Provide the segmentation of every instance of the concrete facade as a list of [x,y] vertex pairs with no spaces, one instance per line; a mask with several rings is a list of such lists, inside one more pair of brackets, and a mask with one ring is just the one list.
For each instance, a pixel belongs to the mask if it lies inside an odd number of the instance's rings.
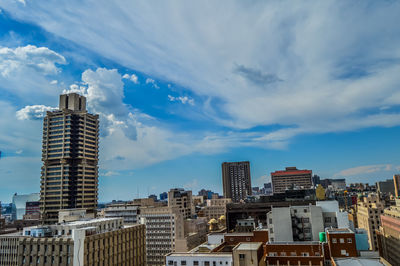
[[71,94],[61,95],[60,100],[59,110],[48,112],[43,122],[43,137],[42,158],[43,164],[41,174],[41,182],[40,203],[41,217],[44,223],[49,224],[58,222],[58,211],[62,209],[82,208],[87,209],[88,213],[95,213],[97,207],[98,193],[98,162],[99,120],[98,115],[89,114],[86,110],[86,98],[72,92]]
[[250,171],[250,162],[246,161],[241,162],[226,162],[222,163],[222,178],[223,190],[224,198],[230,198],[234,202],[239,202],[245,199],[252,194],[251,180]]
[[310,189],[312,186],[312,181],[311,177],[312,175],[312,170],[299,170],[295,167],[286,167],[286,169],[282,171],[276,171],[271,174],[271,178],[273,190],[273,193],[284,193],[288,189],[296,188],[301,189]]

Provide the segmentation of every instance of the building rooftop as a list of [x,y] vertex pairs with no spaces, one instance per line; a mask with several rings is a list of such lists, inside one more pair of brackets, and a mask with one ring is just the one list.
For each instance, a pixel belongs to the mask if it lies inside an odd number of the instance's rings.
[[109,221],[113,221],[113,220],[117,221],[122,219],[123,218],[115,217],[109,217],[105,218],[97,218],[85,220],[81,220],[69,222],[62,223],[59,225],[77,226],[88,224],[97,223],[105,222]]
[[334,260],[337,266],[382,266],[384,265],[379,259],[354,257],[350,258],[335,258]]
[[318,241],[298,241],[288,242],[282,241],[279,241],[275,242],[269,242],[266,244],[271,245],[318,245],[321,243]]
[[345,234],[354,233],[353,231],[348,228],[340,228],[342,229],[334,228],[327,228],[326,231],[326,233],[329,233],[327,234],[332,233],[338,234],[342,233]]
[[226,258],[232,257],[232,254],[230,253],[194,253],[178,252],[174,252],[166,255],[166,256],[173,257],[179,257],[183,256],[188,257],[228,257]]
[[244,250],[242,251],[249,250],[257,250],[262,246],[262,242],[250,242],[248,243],[241,243],[237,245],[234,249],[235,250]]

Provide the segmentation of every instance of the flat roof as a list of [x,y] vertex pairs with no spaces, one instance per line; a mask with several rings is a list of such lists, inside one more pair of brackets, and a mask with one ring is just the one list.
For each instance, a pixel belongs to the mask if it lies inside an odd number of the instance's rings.
[[276,242],[267,242],[267,245],[318,245],[321,243],[318,241],[298,241],[288,242],[282,241],[278,241]]
[[351,258],[335,258],[334,260],[337,266],[383,266],[384,264],[378,259],[373,259],[363,258],[353,257]]
[[241,243],[237,245],[234,249],[237,250],[258,250],[259,247],[262,246],[262,242],[249,242],[247,243]]
[[228,257],[226,258],[232,257],[232,253],[194,253],[178,252],[174,252],[166,255],[166,256],[171,257],[209,257]]
[[334,234],[339,233],[339,234],[341,233],[345,234],[354,233],[353,231],[348,228],[340,228],[342,229],[334,228],[327,228],[326,231],[328,233],[336,233]]

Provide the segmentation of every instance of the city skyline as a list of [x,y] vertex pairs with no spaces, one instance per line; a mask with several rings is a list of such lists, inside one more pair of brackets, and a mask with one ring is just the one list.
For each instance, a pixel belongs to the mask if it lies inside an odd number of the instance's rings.
[[[10,202],[13,194],[40,192],[41,148],[43,117],[57,106],[59,94],[76,91],[88,98],[88,111],[100,115],[99,202],[117,199],[129,200],[166,191],[173,187],[182,187],[195,193],[204,187],[222,194],[221,162],[250,161],[253,187],[270,181],[270,173],[290,166],[311,170],[322,178],[346,178],[347,183],[358,182],[373,183],[391,178],[400,172],[400,162],[397,153],[400,142],[399,52],[400,32],[395,22],[400,8],[400,3],[354,3],[329,1],[315,5],[264,2],[252,7],[238,2],[222,5],[209,3],[201,6],[179,2],[172,4],[133,3],[125,6],[117,1],[114,6],[101,1],[92,5],[70,1],[61,4],[63,8],[54,8],[53,3],[24,1],[0,2],[0,148],[0,202]],[[101,20],[95,14],[107,5],[108,11]],[[61,10],[79,10],[76,14],[65,14]],[[151,20],[151,14],[163,19]],[[349,15],[358,18],[354,22]]]

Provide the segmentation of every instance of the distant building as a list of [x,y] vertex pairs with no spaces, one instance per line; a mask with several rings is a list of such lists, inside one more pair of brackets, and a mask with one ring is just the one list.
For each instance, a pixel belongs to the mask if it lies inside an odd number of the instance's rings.
[[56,223],[58,219],[58,211],[61,209],[84,208],[90,212],[95,213],[97,208],[98,198],[98,159],[99,127],[99,116],[88,113],[86,109],[86,98],[75,93],[60,95],[59,109],[51,112],[47,112],[43,122],[43,136],[42,159],[43,163],[41,177],[41,189],[40,193],[41,211],[41,216],[44,223],[49,224]]
[[378,194],[379,193],[383,195],[395,195],[394,179],[389,179],[385,181],[378,181],[376,184]]
[[325,190],[322,186],[321,184],[318,184],[316,188],[316,194],[317,200],[325,200],[326,196],[325,194]]
[[313,175],[312,178],[312,182],[314,186],[318,186],[316,185],[320,184],[321,181],[320,176],[316,175]]
[[232,252],[233,258],[233,265],[236,266],[263,266],[266,264],[263,260],[264,254],[263,247],[263,243],[261,242],[252,242],[248,243],[241,243],[234,247]]
[[226,204],[230,203],[232,199],[228,199],[223,198],[219,199],[209,199],[206,201],[207,205],[203,207],[199,210],[198,215],[200,217],[206,217],[208,221],[212,219],[218,219],[222,216],[226,216]]
[[167,200],[168,196],[168,193],[166,192],[164,192],[159,195],[161,201],[163,201]]
[[226,162],[222,163],[222,178],[224,198],[231,198],[233,202],[238,202],[245,199],[252,194],[251,180],[250,171],[250,161],[244,161],[242,162]]
[[25,227],[22,235],[13,234],[0,236],[0,254],[8,254],[0,257],[0,265],[36,265],[40,266],[49,265],[57,265],[61,266],[74,265],[78,266],[82,265],[128,265],[141,266],[145,265],[145,227],[141,225],[125,226],[121,218],[104,218],[100,219],[96,219],[70,222],[46,226]]
[[295,167],[286,167],[286,170],[280,171],[276,171],[271,174],[271,178],[273,189],[273,193],[283,193],[289,189],[310,189],[312,186],[311,175],[312,177],[312,170],[299,170]]
[[12,219],[15,220],[21,220],[26,213],[26,203],[29,202],[37,201],[37,203],[40,199],[40,194],[38,193],[19,195],[16,192],[13,196],[12,201]]
[[341,191],[346,189],[346,180],[344,179],[331,179],[331,185],[333,190],[336,191]]
[[127,224],[135,224],[139,222],[139,213],[140,213],[138,205],[130,203],[126,203],[124,204],[112,204],[107,206],[104,210],[104,216],[108,218],[115,217],[120,217],[124,219],[124,223]]
[[378,239],[379,251],[380,256],[384,258],[386,261],[392,265],[400,265],[400,199],[396,199],[396,206],[392,206],[388,209],[384,209],[384,214],[381,215],[381,225],[379,229]]
[[202,189],[198,192],[198,196],[202,196],[206,198],[207,199],[211,199],[215,193],[213,191],[209,190]]
[[157,201],[157,196],[153,194],[151,195],[149,195],[148,198],[151,198],[155,201]]
[[376,194],[371,194],[363,198],[363,201],[359,202],[357,206],[357,220],[359,228],[364,228],[368,233],[369,242],[371,250],[378,250],[378,243],[377,236],[376,232],[381,224],[380,216],[384,211],[384,204]]
[[171,189],[168,193],[168,206],[172,208],[177,207],[181,210],[180,211],[185,219],[190,218],[195,214],[194,206],[192,196],[192,191],[185,191],[184,189],[176,188],[175,189]]
[[357,257],[358,255],[356,245],[355,233],[349,229],[342,229],[326,228],[326,238],[329,245],[330,256],[335,258],[346,257]]

